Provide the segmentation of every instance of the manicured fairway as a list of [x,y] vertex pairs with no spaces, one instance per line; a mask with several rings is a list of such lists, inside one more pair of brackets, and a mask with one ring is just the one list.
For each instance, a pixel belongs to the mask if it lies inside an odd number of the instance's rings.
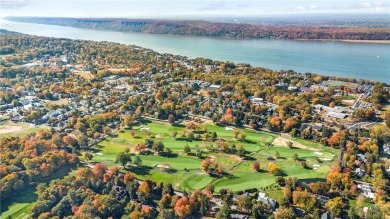
[[[288,177],[296,177],[300,180],[309,182],[324,179],[332,163],[339,155],[339,150],[323,146],[317,143],[296,138],[291,139],[301,144],[303,148],[291,148],[279,146],[268,146],[278,136],[261,132],[237,128],[240,133],[246,132],[246,141],[241,141],[234,138],[232,129],[204,123],[202,130],[194,131],[195,135],[201,136],[199,140],[188,140],[180,138],[180,134],[187,131],[184,123],[173,126],[164,122],[147,121],[142,124],[118,132],[97,145],[93,149],[94,156],[92,162],[103,162],[109,165],[114,165],[116,154],[128,148],[133,152],[136,145],[144,142],[147,138],[163,142],[165,148],[170,148],[174,154],[169,157],[158,155],[138,155],[142,160],[142,168],[132,166],[124,170],[133,172],[138,179],[151,179],[157,182],[171,183],[175,189],[189,191],[203,188],[210,183],[215,184],[215,192],[227,187],[235,191],[272,186],[275,182],[275,176],[267,171],[268,163],[273,162],[279,167],[283,176]],[[218,139],[222,139],[230,145],[242,144],[247,152],[250,160],[244,160],[236,155],[214,152],[208,152],[204,145],[202,138],[204,127],[211,133],[216,132]],[[199,168],[203,159],[183,154],[183,150],[186,145],[190,146],[191,152],[195,153],[195,146],[203,149],[203,157],[208,157],[226,171],[227,175],[219,179],[211,177]],[[255,159],[260,163],[261,171],[256,172],[251,168]],[[169,172],[165,172],[158,166],[162,164],[169,164],[171,168]],[[304,160],[309,168],[304,169],[301,165]],[[175,130],[178,134],[175,139],[172,135]],[[298,160],[293,159],[294,154],[298,154]],[[269,160],[269,156],[274,157],[273,161]],[[213,144],[216,148],[215,142],[208,142]],[[277,152],[280,156],[276,159]]]
[[[1,214],[0,215],[0,219],[7,218],[10,216],[13,218],[21,219],[25,218],[29,218],[31,208],[38,197],[35,186],[33,186],[20,193],[1,202],[0,209]],[[72,170],[68,168],[65,168],[58,171],[54,174],[43,181],[43,183],[48,183],[54,179],[61,179],[68,176],[75,174],[78,170]]]
[[30,209],[33,204],[37,198],[38,197],[35,193],[35,189],[36,188],[32,187],[20,194],[14,197],[12,197],[1,202],[1,212],[0,219],[7,218],[10,216],[13,218],[23,218],[26,217],[27,219],[30,213]]

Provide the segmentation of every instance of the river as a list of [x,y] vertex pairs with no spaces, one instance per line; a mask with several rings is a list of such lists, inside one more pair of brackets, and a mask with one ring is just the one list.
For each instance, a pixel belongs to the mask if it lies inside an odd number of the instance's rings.
[[97,30],[50,25],[14,22],[0,20],[0,28],[27,34],[43,36],[100,41],[108,41],[126,44],[131,44],[151,49],[161,53],[169,53],[186,56],[190,58],[203,57],[223,61],[231,61],[237,63],[248,63],[254,66],[259,66],[269,68],[275,70],[292,70],[303,73],[307,72],[346,77],[353,77],[359,79],[366,79],[390,83],[390,44],[361,43],[357,43],[326,41],[306,41],[286,40],[264,39],[228,39],[205,37],[182,36],[170,35],[161,35],[141,33],[121,32]]

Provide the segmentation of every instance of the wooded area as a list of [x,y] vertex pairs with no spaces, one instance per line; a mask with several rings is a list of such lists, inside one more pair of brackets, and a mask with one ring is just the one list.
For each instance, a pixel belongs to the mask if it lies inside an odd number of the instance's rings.
[[197,20],[186,21],[174,20],[133,19],[111,18],[53,18],[31,17],[8,17],[7,19],[11,21],[37,23],[95,29],[100,29],[120,31],[141,32],[145,33],[160,34],[188,35],[195,36],[206,36],[236,38],[255,38],[278,39],[316,39],[339,40],[390,40],[390,29],[383,27],[378,28],[364,27],[316,26],[292,26],[252,25],[254,24],[212,22]]

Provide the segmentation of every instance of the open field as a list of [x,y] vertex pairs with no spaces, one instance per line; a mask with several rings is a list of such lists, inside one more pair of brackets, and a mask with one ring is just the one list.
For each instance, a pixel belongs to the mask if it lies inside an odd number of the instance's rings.
[[30,133],[39,131],[40,130],[47,129],[47,127],[45,126],[35,126],[29,123],[21,123],[23,122],[18,123],[14,123],[9,121],[10,122],[7,122],[0,124],[0,137],[20,137],[26,135]]
[[[246,141],[242,142],[234,138],[232,130],[210,124],[204,124],[209,132],[216,132],[219,139],[227,141],[229,145],[242,143],[247,152],[248,160],[244,160],[238,156],[219,152],[208,152],[201,140],[186,140],[172,137],[172,131],[178,131],[178,136],[186,129],[185,124],[178,124],[174,126],[164,122],[147,121],[140,125],[134,126],[130,129],[121,130],[100,143],[92,149],[94,156],[91,162],[103,162],[110,166],[114,164],[116,154],[128,148],[134,153],[134,147],[148,138],[158,141],[162,141],[166,148],[170,148],[174,154],[170,156],[150,155],[140,155],[143,167],[137,168],[132,166],[125,169],[134,173],[138,179],[150,179],[167,183],[172,183],[175,189],[184,190],[191,190],[204,188],[208,183],[214,183],[216,193],[222,188],[229,188],[235,191],[266,187],[275,184],[275,176],[267,172],[267,167],[270,162],[269,157],[279,153],[279,157],[271,162],[276,163],[285,177],[291,176],[307,182],[323,180],[330,168],[331,163],[339,156],[339,150],[323,146],[317,143],[296,138],[291,139],[296,147],[290,148],[281,144],[275,144],[276,135],[238,128],[239,131],[247,134]],[[203,159],[183,154],[183,147],[188,144],[193,152],[196,144],[203,150],[203,158],[208,157],[219,164],[227,174],[221,179],[211,177],[199,168]],[[170,164],[171,172],[165,172],[157,166],[164,163]],[[260,163],[261,171],[255,172],[252,168],[252,164],[256,160]],[[306,169],[301,166],[301,161],[305,161],[308,167]],[[294,154],[298,154],[298,161],[292,158]],[[132,131],[136,134],[131,136]],[[214,144],[215,149],[215,142],[209,142]]]
[[343,86],[351,88],[356,88],[360,85],[356,83],[355,83],[340,81],[330,80],[325,83],[329,84],[331,86]]
[[88,80],[94,78],[94,77],[91,73],[90,71],[78,71],[76,70],[72,72],[77,75],[78,75],[83,78]]

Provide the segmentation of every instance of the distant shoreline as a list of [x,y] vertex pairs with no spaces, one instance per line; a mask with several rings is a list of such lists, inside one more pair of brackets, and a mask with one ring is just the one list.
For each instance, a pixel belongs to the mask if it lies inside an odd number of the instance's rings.
[[201,20],[170,20],[148,19],[110,18],[82,18],[48,17],[6,17],[5,20],[17,22],[32,23],[51,25],[67,26],[79,28],[94,29],[100,29],[112,31],[145,33],[158,34],[166,34],[192,36],[213,37],[218,37],[236,39],[297,39],[310,40],[311,38],[328,40],[336,37],[344,42],[383,43],[382,39],[388,42],[385,43],[390,43],[390,35],[388,27],[375,28],[365,27],[364,28],[353,26],[309,26],[302,24],[297,26],[293,25],[282,26],[276,25],[263,25],[240,23],[213,22]]
[[390,44],[390,40],[351,40],[333,39],[296,39],[294,40],[303,41],[321,41],[334,42],[338,42],[355,43],[359,43],[376,44]]

